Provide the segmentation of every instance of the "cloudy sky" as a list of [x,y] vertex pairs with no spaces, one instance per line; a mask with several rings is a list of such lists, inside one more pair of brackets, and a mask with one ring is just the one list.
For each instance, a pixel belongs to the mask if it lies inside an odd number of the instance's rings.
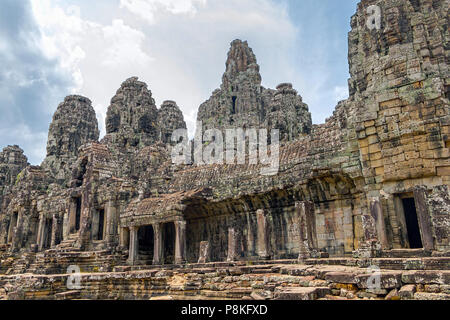
[[181,108],[190,131],[194,130],[197,108],[220,84],[230,43],[233,39],[247,40],[257,56],[265,87],[273,88],[281,82],[292,82],[310,108],[314,123],[321,123],[330,116],[337,102],[347,97],[348,64],[347,59],[347,34],[350,29],[350,17],[355,13],[357,0],[96,0],[0,0],[0,148],[15,144],[21,145],[32,164],[39,164],[45,156],[48,125],[57,106],[68,94],[80,94],[90,98],[96,111],[102,136],[105,132],[104,125],[107,108],[112,97],[125,79],[135,75],[147,83],[158,106],[165,100],[175,100]]

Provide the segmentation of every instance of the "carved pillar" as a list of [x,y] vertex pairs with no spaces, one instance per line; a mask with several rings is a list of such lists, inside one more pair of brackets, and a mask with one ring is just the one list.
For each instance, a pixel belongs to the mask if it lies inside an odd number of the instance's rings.
[[426,191],[426,187],[420,186],[414,188],[414,196],[419,226],[423,246],[425,250],[434,250],[434,241],[432,231],[431,218],[428,209],[426,200],[427,198]]
[[105,208],[106,222],[106,226],[105,239],[108,245],[116,245],[117,243],[117,233],[118,223],[117,210],[114,201],[109,201],[106,206]]
[[257,231],[258,255],[260,259],[268,260],[270,258],[269,247],[269,231],[267,217],[267,212],[263,210],[259,209],[261,210],[257,210]]
[[17,252],[22,246],[23,230],[23,224],[24,208],[20,208],[18,212],[14,215],[15,217],[15,222],[13,226],[12,243],[12,247],[11,247],[13,252]]
[[16,228],[18,224],[18,213],[14,213],[11,215],[9,228],[8,233],[8,237],[7,242],[10,243],[14,244],[14,240]]
[[45,238],[45,219],[44,214],[41,214],[39,220],[38,234],[37,239],[38,251],[42,251],[43,249]]
[[236,261],[238,255],[237,244],[237,234],[236,229],[234,226],[228,228],[228,248],[227,261],[230,262]]
[[381,252],[381,245],[377,231],[376,221],[372,211],[371,213],[370,202],[368,207],[363,208],[364,212],[361,216],[361,224],[364,236],[364,241],[360,244],[358,249],[354,253],[354,257],[359,258],[374,258],[379,256]]
[[255,254],[255,243],[254,228],[252,224],[252,219],[253,217],[249,214],[251,213],[247,213],[247,252],[248,256],[253,257]]
[[175,221],[175,230],[176,234],[175,245],[175,264],[181,264],[185,262],[186,262],[186,221]]
[[140,229],[136,226],[132,226],[131,228],[130,226],[130,232],[129,251],[128,264],[133,265],[135,265],[138,259],[138,245],[139,247],[138,238],[138,229]]
[[69,202],[69,205],[67,209],[64,213],[62,226],[63,230],[63,240],[67,240],[70,233],[70,227],[69,223],[70,219],[70,208],[71,204]]
[[375,197],[377,198],[372,198],[370,204],[370,213],[372,217],[374,220],[377,236],[377,237],[380,242],[382,249],[388,249],[389,245],[386,233],[386,229],[385,225],[383,212],[379,197]]
[[317,237],[315,216],[314,211],[314,204],[311,202],[307,202],[296,202],[295,205],[297,215],[297,219],[299,234],[299,260],[301,260],[313,257],[317,257],[318,253],[318,244]]
[[68,222],[69,223],[68,232],[70,234],[76,232],[76,218],[77,206],[77,202],[76,198],[71,198],[70,201],[69,205]]
[[210,246],[208,241],[203,241],[201,242],[200,243],[199,256],[198,263],[204,263],[209,262],[210,256]]
[[59,225],[57,216],[54,214],[52,218],[52,222],[51,235],[51,248],[54,248],[57,244],[58,241]]
[[152,225],[153,229],[154,239],[154,248],[153,265],[161,265],[163,260],[163,251],[162,230],[162,226],[160,223],[156,223]]
[[128,249],[129,247],[129,238],[130,240],[129,229],[127,228],[121,228],[120,237],[120,242],[119,244],[120,248],[124,249]]

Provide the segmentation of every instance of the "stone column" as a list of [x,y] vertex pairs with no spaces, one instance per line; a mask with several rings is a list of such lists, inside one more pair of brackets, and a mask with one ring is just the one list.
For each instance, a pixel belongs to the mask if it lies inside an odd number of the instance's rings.
[[52,222],[51,237],[51,248],[55,248],[57,243],[58,232],[58,228],[59,226],[57,216],[54,214],[52,218]]
[[423,186],[419,186],[414,188],[414,196],[419,226],[422,242],[424,249],[429,251],[434,250],[434,241],[432,231],[431,218],[429,213],[427,203],[426,201],[427,197],[426,192],[427,188]]
[[181,264],[186,262],[186,221],[175,221],[175,230],[176,234],[175,245],[175,264]]
[[67,240],[69,236],[70,232],[70,227],[69,223],[70,219],[70,207],[71,205],[69,203],[69,207],[65,210],[63,218],[63,227],[62,225],[63,231],[63,240]]
[[45,236],[45,218],[43,214],[41,214],[39,219],[39,223],[37,239],[38,251],[42,251],[43,249],[45,239],[44,234]]
[[129,253],[128,264],[133,265],[135,265],[138,259],[138,245],[139,247],[138,238],[138,229],[140,229],[136,226],[132,226],[131,228],[130,226],[130,234],[129,249]]
[[228,248],[227,261],[230,262],[236,261],[238,255],[237,250],[237,235],[236,228],[234,227],[229,227],[228,230]]
[[361,216],[362,229],[364,234],[364,241],[359,244],[359,247],[353,254],[355,258],[374,258],[379,256],[381,252],[381,244],[378,237],[376,223],[374,217],[370,211],[370,203],[368,208],[363,208],[364,211]]
[[76,230],[76,219],[77,203],[75,198],[71,198],[70,201],[69,206],[68,221],[69,225],[68,229],[68,234],[71,234],[75,232]]
[[315,217],[314,210],[314,204],[311,202],[304,201],[295,203],[295,208],[297,215],[297,221],[299,233],[299,260],[301,260],[318,256],[318,245],[316,227]]
[[261,210],[257,210],[257,235],[258,251],[258,255],[260,259],[267,260],[270,258],[269,247],[269,234],[267,216],[267,212],[264,210],[259,209]]
[[208,241],[203,241],[201,242],[200,243],[199,256],[198,263],[205,263],[209,262],[210,256],[210,246]]
[[117,217],[117,210],[115,206],[114,201],[109,201],[106,206],[105,208],[106,230],[105,235],[105,239],[108,245],[116,245],[117,243],[117,228],[118,224]]
[[19,216],[18,218],[18,213],[14,213],[11,215],[9,228],[8,233],[8,237],[7,242],[12,244],[14,243],[15,231],[18,224]]
[[11,244],[12,244],[11,248],[13,252],[17,252],[22,247],[23,229],[23,223],[24,209],[20,208],[19,212],[17,212],[17,218],[14,225],[13,231],[13,235]]
[[154,239],[154,250],[153,261],[153,265],[161,265],[163,260],[163,251],[162,230],[162,226],[160,223],[156,223],[152,225],[153,229]]
[[130,237],[129,232],[129,228],[123,227],[125,228],[121,228],[120,237],[120,241],[119,245],[122,249],[126,249],[129,248],[129,241]]
[[388,249],[389,247],[388,239],[387,238],[385,225],[383,212],[379,197],[376,197],[371,199],[370,204],[370,213],[372,217],[374,220],[377,236],[378,239],[381,245],[382,249]]
[[249,214],[251,213],[247,213],[247,250],[248,256],[249,256],[253,257],[255,254],[255,245],[254,228],[252,224],[252,219],[253,217]]

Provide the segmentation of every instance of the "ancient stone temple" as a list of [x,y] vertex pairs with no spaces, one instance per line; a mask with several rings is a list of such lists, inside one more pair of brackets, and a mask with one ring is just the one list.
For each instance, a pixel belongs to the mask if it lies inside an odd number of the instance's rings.
[[[106,119],[107,135],[100,141],[97,121],[89,98],[69,96],[59,106],[50,125],[46,157],[41,166],[30,166],[19,146],[7,146],[0,154],[0,297],[11,299],[70,299],[74,298],[143,299],[161,296],[176,298],[182,296],[220,298],[277,299],[450,299],[450,89],[448,11],[448,0],[362,0],[351,22],[349,37],[349,98],[339,103],[325,124],[315,125],[299,88],[285,82],[273,89],[264,88],[256,56],[246,41],[236,40],[231,43],[221,85],[199,108],[197,131],[260,128],[280,130],[279,170],[274,175],[261,175],[262,164],[174,164],[171,155],[175,142],[171,138],[174,130],[187,128],[177,102],[167,100],[158,108],[147,85],[136,78],[126,80],[111,100]],[[380,281],[375,289],[367,283],[374,265],[379,271]],[[370,26],[374,5],[381,11],[379,27]],[[69,286],[75,270],[81,286]]]

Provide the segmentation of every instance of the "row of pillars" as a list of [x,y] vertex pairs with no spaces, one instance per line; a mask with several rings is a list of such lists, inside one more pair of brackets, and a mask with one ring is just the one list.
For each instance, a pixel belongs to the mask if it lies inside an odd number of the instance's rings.
[[[175,253],[174,264],[180,264],[186,262],[186,221],[182,220],[178,221],[174,221],[175,231]],[[164,250],[163,243],[163,224],[161,223],[152,224],[154,239],[153,265],[161,265],[163,261],[163,254]],[[139,258],[139,242],[138,235],[139,227],[135,226],[129,227],[129,254],[128,263],[131,265],[135,265]]]
[[[310,202],[297,202],[295,205],[297,216],[297,221],[295,221],[299,234],[299,258],[300,260],[312,257],[317,250],[318,246],[314,210],[314,205]],[[270,245],[270,231],[269,216],[267,211],[261,209],[256,211],[257,221],[257,251],[258,257],[262,260],[267,260],[271,258]],[[186,262],[186,221],[175,221],[175,264],[181,264]],[[228,228],[228,240],[227,261],[231,262],[236,261],[239,257],[239,232],[236,226],[232,226]],[[158,265],[162,264],[163,251],[162,224],[152,224],[154,237],[153,265]],[[138,237],[139,226],[130,226],[129,256],[128,263],[132,265],[136,264],[138,257],[139,244]],[[205,241],[200,243],[199,263],[204,263],[209,261],[210,249],[209,242]]]
[[[297,221],[295,221],[299,234],[299,259],[303,259],[311,257],[318,247],[313,203],[309,202],[297,202],[295,206],[297,214]],[[269,215],[267,211],[261,209],[256,211],[257,221],[257,251],[258,257],[262,260],[267,260],[271,258],[270,245],[270,230]],[[175,264],[181,264],[186,262],[186,221],[175,221]],[[239,249],[239,238],[240,234],[236,226],[232,226],[228,228],[228,237],[227,260],[230,262],[238,260],[240,254]],[[162,264],[163,247],[162,232],[162,224],[152,224],[154,237],[153,265],[158,265]],[[139,244],[138,237],[139,226],[130,227],[129,256],[128,263],[132,265],[136,264],[138,257]],[[210,249],[209,242],[205,241],[200,242],[199,263],[204,263],[209,261]]]
[[[301,260],[316,256],[318,252],[318,246],[314,208],[314,204],[311,202],[295,202],[296,220],[294,222],[297,226],[299,241],[299,255],[298,259]],[[270,233],[269,216],[266,210],[259,209],[256,213],[257,219],[257,253],[260,260],[267,260],[271,258],[270,245]],[[228,244],[227,261],[234,261],[238,258],[239,254],[238,238],[239,234],[234,226],[228,229]]]
[[[270,232],[269,228],[268,213],[264,210],[260,209],[256,211],[257,221],[257,252],[259,259],[266,260],[270,259]],[[236,227],[233,226],[228,228],[228,242],[227,261],[230,262],[237,260],[239,256],[239,233]]]

